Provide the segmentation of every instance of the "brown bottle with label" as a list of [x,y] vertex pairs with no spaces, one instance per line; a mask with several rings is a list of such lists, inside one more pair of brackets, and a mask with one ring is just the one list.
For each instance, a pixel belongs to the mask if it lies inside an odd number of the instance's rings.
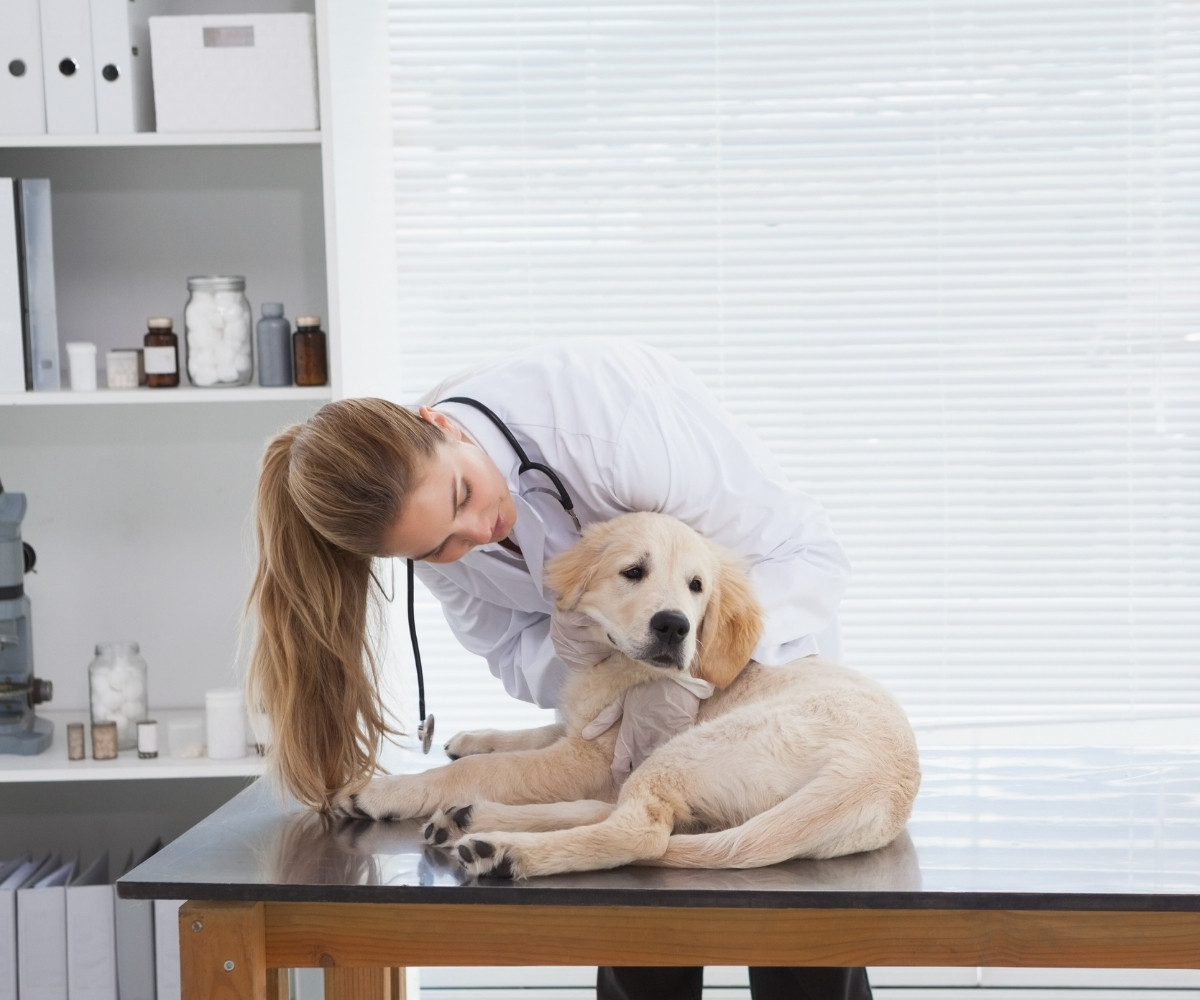
[[296,386],[320,386],[328,383],[328,358],[326,333],[320,328],[321,318],[313,316],[305,316],[297,318],[296,329],[292,336],[293,344],[294,377]]
[[147,386],[151,388],[177,387],[180,383],[178,355],[178,336],[173,330],[173,320],[169,317],[150,317],[147,322],[148,330],[144,337],[143,355]]

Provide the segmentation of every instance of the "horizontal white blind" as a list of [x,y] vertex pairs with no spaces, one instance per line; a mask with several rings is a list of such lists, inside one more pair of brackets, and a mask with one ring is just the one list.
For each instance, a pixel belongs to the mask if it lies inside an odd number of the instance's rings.
[[[1191,4],[1045,0],[766,2],[394,2],[391,11],[397,242],[405,366],[397,392],[412,399],[451,371],[541,339],[581,334],[628,335],[659,345],[695,370],[771,444],[795,480],[824,501],[856,570],[842,613],[847,659],[889,684],[919,721],[1130,714],[1200,704],[1200,24]],[[470,726],[499,718],[507,701],[481,665],[456,650],[431,602],[421,609],[432,695]]]

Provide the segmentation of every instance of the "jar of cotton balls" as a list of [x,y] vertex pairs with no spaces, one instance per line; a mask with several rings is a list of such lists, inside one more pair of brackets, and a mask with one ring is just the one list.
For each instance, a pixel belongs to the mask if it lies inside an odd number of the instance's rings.
[[184,314],[188,377],[195,387],[224,387],[250,384],[252,375],[252,338],[253,326],[249,303],[245,295],[245,278],[240,276],[195,276],[187,279],[189,295]]
[[147,664],[140,654],[140,648],[137,642],[102,642],[95,646],[95,656],[88,667],[91,725],[104,722],[116,723],[118,749],[134,749],[137,745],[137,723],[148,719],[147,676]]

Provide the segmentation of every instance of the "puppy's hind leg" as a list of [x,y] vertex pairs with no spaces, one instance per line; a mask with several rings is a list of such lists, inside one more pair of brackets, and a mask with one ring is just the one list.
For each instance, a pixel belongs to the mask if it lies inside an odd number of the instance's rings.
[[666,848],[677,816],[677,808],[664,797],[642,794],[636,796],[624,794],[606,818],[595,824],[548,832],[481,833],[464,837],[453,848],[469,874],[517,878],[577,871],[608,869],[661,855]]
[[898,836],[907,819],[912,797],[882,794],[868,782],[847,783],[845,778],[828,769],[773,807],[732,828],[708,833],[674,835],[661,855],[643,862],[653,866],[688,868],[751,868],[774,864],[797,857],[828,858],[881,848]]
[[520,831],[535,832],[558,830],[600,822],[610,814],[614,807],[613,803],[596,800],[526,805],[512,805],[483,801],[471,805],[440,810],[431,817],[423,832],[426,841],[438,847],[456,841],[468,831],[473,830],[487,833]]

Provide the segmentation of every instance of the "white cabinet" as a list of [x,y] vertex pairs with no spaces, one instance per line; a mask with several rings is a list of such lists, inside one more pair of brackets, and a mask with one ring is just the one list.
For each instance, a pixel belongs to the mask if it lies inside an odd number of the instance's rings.
[[[49,176],[52,184],[59,341],[95,341],[101,366],[109,348],[140,346],[149,315],[171,315],[180,332],[189,274],[244,274],[255,318],[263,301],[282,301],[289,317],[319,314],[329,336],[332,385],[318,388],[140,389],[0,395],[0,482],[29,501],[21,534],[37,553],[37,571],[24,578],[32,609],[35,673],[55,686],[53,700],[38,711],[60,720],[87,707],[86,669],[98,641],[132,638],[148,661],[151,713],[202,706],[204,690],[239,683],[249,641],[240,622],[253,570],[252,505],[260,455],[269,436],[310,414],[340,390],[337,305],[326,8],[322,1],[254,3],[258,11],[308,11],[316,14],[322,131],[184,135],[0,136],[0,176]],[[64,809],[81,822],[104,814],[127,831],[145,811],[169,811],[152,835],[178,833],[260,769],[253,760],[232,769],[137,767],[95,778],[53,766],[34,777],[17,758],[0,754],[0,795],[4,802],[0,856],[13,851],[9,841],[36,831],[42,810],[46,832],[60,835]],[[227,0],[181,0],[167,5],[171,13],[230,12],[247,6]],[[64,753],[65,728],[59,725],[49,754]]]

